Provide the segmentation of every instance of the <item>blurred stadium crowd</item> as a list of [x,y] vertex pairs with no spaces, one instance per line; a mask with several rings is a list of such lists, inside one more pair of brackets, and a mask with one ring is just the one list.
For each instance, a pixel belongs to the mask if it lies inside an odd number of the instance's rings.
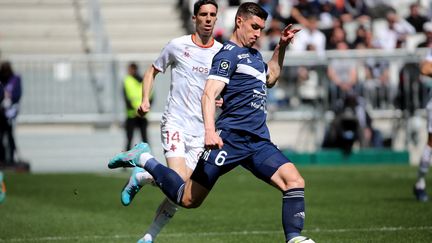
[[[346,42],[350,49],[374,48],[381,49],[428,47],[432,46],[432,24],[430,20],[432,16],[431,3],[428,1],[410,0],[308,0],[256,0],[269,14],[266,28],[257,46],[260,50],[264,51],[273,49],[283,26],[290,24],[298,24],[304,30],[302,35],[298,36],[296,42],[290,49],[297,51],[313,50],[322,54],[324,50],[336,50],[338,42]],[[239,0],[219,0],[220,7],[219,18],[215,32],[215,36],[222,41],[228,39],[234,26],[234,17],[238,6],[245,1]],[[192,31],[191,12],[194,0],[179,0],[182,11],[182,17],[189,30]]]
[[[258,0],[257,2],[267,10],[270,16],[262,36],[256,47],[262,51],[271,51],[278,41],[281,29],[289,23],[299,25],[302,30],[290,47],[291,54],[311,53],[323,58],[331,51],[345,53],[344,58],[331,58],[323,65],[292,65],[285,69],[285,76],[279,86],[270,93],[270,107],[295,107],[299,104],[324,101],[327,109],[335,109],[338,100],[343,99],[347,93],[353,93],[366,99],[368,105],[374,109],[412,108],[411,110],[423,107],[428,97],[428,86],[423,82],[412,82],[420,79],[416,66],[417,60],[397,64],[390,58],[383,58],[379,53],[390,53],[395,50],[413,52],[420,48],[432,48],[432,36],[431,5],[429,1],[400,0],[396,1],[348,0],[294,0],[290,1],[272,0]],[[223,42],[230,36],[234,23],[233,19],[238,5],[244,1],[238,0],[219,1],[220,15],[215,32],[216,38]],[[190,14],[193,0],[181,0],[182,14],[185,25],[191,27]],[[345,58],[356,53],[365,53],[364,49],[370,51],[361,58],[353,59]],[[355,50],[347,54],[346,50]],[[406,97],[407,93],[415,97]]]

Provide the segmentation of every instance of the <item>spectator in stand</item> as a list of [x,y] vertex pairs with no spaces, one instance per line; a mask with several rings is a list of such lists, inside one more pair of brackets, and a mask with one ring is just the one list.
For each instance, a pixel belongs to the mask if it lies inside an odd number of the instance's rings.
[[281,22],[274,18],[270,21],[270,25],[269,27],[265,33],[265,35],[262,41],[261,43],[260,41],[261,46],[261,50],[269,50],[273,51],[279,42],[280,37],[282,28],[281,27]]
[[351,44],[351,47],[355,49],[369,49],[374,48],[373,35],[369,28],[364,25],[359,25],[359,26],[356,31],[356,36],[354,40]]
[[375,58],[369,58],[364,62],[365,68],[365,81],[364,85],[365,95],[366,99],[371,103],[373,107],[380,108],[384,108],[390,104],[392,99],[392,93],[390,83],[390,72],[389,70],[390,64],[388,60],[379,60]]
[[335,116],[325,133],[323,144],[323,148],[341,148],[345,153],[350,153],[355,142],[358,142],[361,148],[371,147],[376,148],[383,147],[383,140],[381,132],[373,127],[373,121],[367,110],[366,105],[363,98],[353,94],[348,94],[343,100],[339,100],[335,108]]
[[318,16],[320,12],[319,5],[316,3],[311,3],[307,0],[298,0],[297,4],[295,4],[292,8],[290,13],[290,17],[286,19],[282,19],[283,24],[295,24],[297,23],[304,26],[308,26],[308,18],[311,16]]
[[417,47],[420,48],[432,48],[432,22],[427,22],[423,25],[423,29],[426,37],[426,40],[418,45]]
[[328,0],[324,0],[324,1],[321,5],[321,10],[319,16],[319,29],[325,34],[326,38],[326,39],[330,39],[331,34],[334,28],[337,27],[342,27],[340,20],[341,13],[336,7],[332,1]]
[[362,0],[335,0],[337,9],[342,12],[341,18],[343,22],[359,21],[361,23],[365,23],[370,21],[370,18],[368,14],[368,9],[366,3]]
[[419,33],[423,32],[423,26],[427,21],[428,23],[428,18],[420,13],[420,8],[418,3],[414,3],[410,5],[410,11],[409,15],[406,19],[406,21],[412,25],[415,29],[417,33]]
[[368,17],[369,15],[372,19],[381,18],[385,18],[387,12],[393,10],[394,12],[394,8],[390,5],[392,1],[388,0],[364,0],[365,3],[367,7]]
[[299,32],[296,36],[296,40],[292,44],[291,49],[295,51],[306,51],[308,47],[312,45],[314,50],[320,55],[324,55],[325,48],[326,44],[326,38],[324,34],[318,29],[318,20],[316,16],[313,15],[308,18],[308,20],[306,23],[306,28]]
[[258,2],[257,2],[268,14],[269,19],[273,19],[277,14],[278,0],[258,0]]
[[341,42],[346,42],[346,34],[343,28],[339,27],[338,28],[334,28],[331,34],[329,39],[326,43],[326,49],[328,50],[332,50],[337,49],[337,44]]
[[[360,87],[359,89],[357,82],[357,64],[354,60],[348,59],[342,59],[338,58],[330,60],[327,70],[328,77],[330,81],[329,89],[329,93],[330,105],[334,108],[337,100],[342,99],[349,93],[355,94],[359,94]],[[341,51],[341,52],[346,50],[349,48],[347,42],[339,42],[337,45],[337,50]]]
[[398,48],[404,47],[405,42],[408,35],[415,34],[415,28],[404,19],[400,18],[395,11],[389,11],[386,16],[387,24],[388,24],[387,28],[380,32],[380,36],[378,37],[379,41],[379,47],[386,50],[392,50]]

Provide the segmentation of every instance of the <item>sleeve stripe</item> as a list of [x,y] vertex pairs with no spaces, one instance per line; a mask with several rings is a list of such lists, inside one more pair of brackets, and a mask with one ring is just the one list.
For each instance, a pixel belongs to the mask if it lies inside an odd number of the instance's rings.
[[207,79],[211,79],[221,81],[227,84],[229,84],[229,79],[227,78],[214,75],[209,75]]

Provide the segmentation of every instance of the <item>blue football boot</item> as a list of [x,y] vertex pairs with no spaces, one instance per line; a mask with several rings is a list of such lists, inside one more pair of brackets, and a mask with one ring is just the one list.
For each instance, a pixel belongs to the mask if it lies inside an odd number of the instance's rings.
[[136,144],[131,150],[123,152],[117,154],[109,161],[108,166],[111,170],[112,169],[120,167],[132,167],[137,166],[139,159],[140,155],[145,152],[149,153],[150,152],[150,148],[148,144],[146,143],[141,142],[141,143]]
[[131,175],[128,181],[123,188],[121,194],[121,203],[125,206],[129,206],[135,196],[139,191],[142,187],[139,183],[136,177],[137,173],[144,172],[145,170],[139,167],[135,167],[133,170]]

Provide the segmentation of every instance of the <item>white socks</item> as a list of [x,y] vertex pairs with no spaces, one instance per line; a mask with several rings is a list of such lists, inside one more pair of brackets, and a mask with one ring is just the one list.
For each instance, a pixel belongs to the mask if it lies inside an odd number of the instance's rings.
[[154,158],[154,156],[153,156],[149,153],[142,153],[139,158],[139,162],[138,162],[140,167],[143,168],[144,168],[144,167],[146,163],[149,159]]
[[153,240],[153,241],[163,228],[175,214],[177,210],[177,205],[173,203],[168,199],[166,198],[160,205],[156,212],[155,218],[147,231],[147,232],[144,237],[145,240]]
[[140,186],[143,186],[147,184],[153,184],[154,182],[154,180],[150,173],[149,173],[146,171],[142,172],[138,172],[136,175],[136,178]]

